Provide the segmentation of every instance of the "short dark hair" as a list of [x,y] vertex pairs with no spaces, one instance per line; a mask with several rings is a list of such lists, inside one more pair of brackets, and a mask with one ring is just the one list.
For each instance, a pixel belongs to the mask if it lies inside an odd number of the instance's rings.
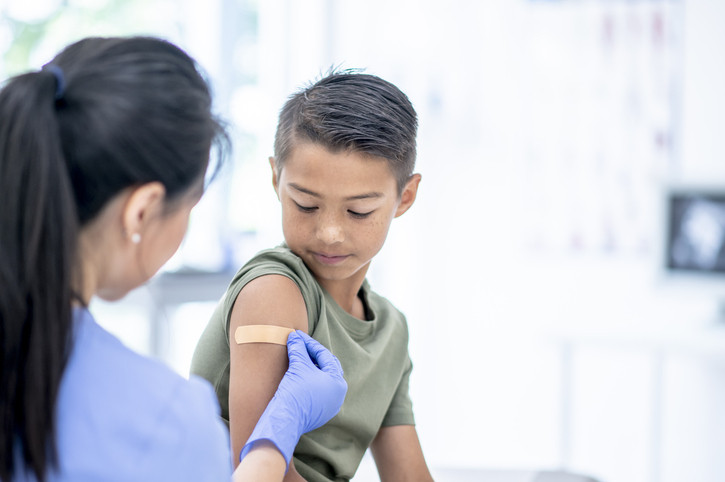
[[400,194],[413,173],[416,155],[417,115],[407,96],[393,84],[376,76],[362,73],[358,70],[331,71],[326,76],[296,92],[287,100],[280,113],[275,137],[274,150],[276,169],[281,172],[296,143],[307,141],[321,145],[333,152],[352,151],[386,159],[397,181],[398,190]]
[[94,219],[121,190],[150,182],[164,184],[169,212],[177,205],[169,202],[191,193],[204,181],[211,147],[218,139],[226,146],[224,130],[211,111],[211,92],[196,63],[181,49],[159,38],[133,37],[128,38],[88,38],[70,45],[40,71],[22,74],[9,80],[0,91],[0,282],[0,460],[0,480],[11,480],[18,470],[15,460],[27,466],[39,481],[45,481],[50,468],[57,465],[56,404],[61,381],[71,348],[72,322],[71,303],[79,283],[78,230]]

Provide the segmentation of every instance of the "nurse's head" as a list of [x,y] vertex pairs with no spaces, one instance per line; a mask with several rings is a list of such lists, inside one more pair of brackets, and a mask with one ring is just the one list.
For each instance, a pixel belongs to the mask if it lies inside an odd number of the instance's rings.
[[211,146],[226,136],[211,110],[210,90],[195,63],[186,53],[168,42],[152,38],[89,38],[69,46],[41,70],[9,79],[0,92],[0,319],[0,425],[0,479],[7,480],[13,471],[13,444],[21,449],[25,464],[41,478],[54,461],[54,407],[59,383],[70,347],[72,303],[86,305],[93,295],[114,301],[152,276],[176,251],[185,233],[190,211],[202,195]]

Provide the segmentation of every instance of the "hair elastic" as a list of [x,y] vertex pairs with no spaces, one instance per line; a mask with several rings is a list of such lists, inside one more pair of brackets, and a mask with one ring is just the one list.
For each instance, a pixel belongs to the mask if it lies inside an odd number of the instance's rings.
[[44,67],[44,69],[50,71],[54,75],[56,82],[55,100],[59,100],[62,99],[65,93],[65,79],[64,74],[62,70],[59,66],[53,64],[49,64]]

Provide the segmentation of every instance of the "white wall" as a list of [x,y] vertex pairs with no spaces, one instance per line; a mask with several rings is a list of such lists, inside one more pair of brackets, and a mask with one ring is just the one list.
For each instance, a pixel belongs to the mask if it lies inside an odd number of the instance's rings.
[[682,156],[684,163],[683,177],[696,180],[716,178],[725,179],[725,169],[722,127],[725,123],[725,63],[718,57],[718,52],[725,44],[725,33],[722,28],[722,22],[725,18],[725,3],[708,0],[686,0],[685,4],[684,71],[682,122]]

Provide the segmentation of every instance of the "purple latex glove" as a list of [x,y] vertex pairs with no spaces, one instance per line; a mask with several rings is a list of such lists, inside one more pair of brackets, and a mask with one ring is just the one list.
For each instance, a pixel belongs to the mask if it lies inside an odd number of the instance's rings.
[[323,346],[304,332],[297,330],[288,336],[287,344],[289,360],[289,366],[274,396],[267,406],[240,454],[240,460],[249,452],[255,443],[264,440],[270,440],[283,455],[288,466],[295,448],[301,435],[323,425],[338,413],[347,392],[347,385],[343,377],[343,370],[337,358]]

